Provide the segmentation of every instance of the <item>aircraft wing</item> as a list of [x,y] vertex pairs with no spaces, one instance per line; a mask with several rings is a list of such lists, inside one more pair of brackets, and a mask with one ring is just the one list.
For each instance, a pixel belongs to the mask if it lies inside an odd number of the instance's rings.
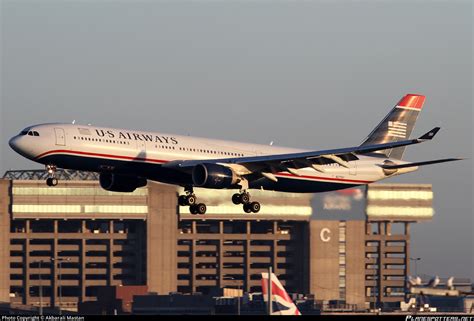
[[188,170],[199,164],[206,163],[213,163],[226,166],[241,165],[249,170],[248,174],[258,172],[270,179],[274,179],[272,172],[281,171],[287,171],[297,175],[293,169],[312,167],[318,171],[325,172],[321,165],[332,163],[337,163],[344,167],[348,167],[348,162],[354,160],[358,159],[357,155],[404,146],[416,144],[432,139],[441,128],[437,127],[427,133],[416,139],[372,145],[368,145],[344,148],[296,153],[269,155],[215,159],[193,160],[183,160],[173,161],[162,166],[178,169]]

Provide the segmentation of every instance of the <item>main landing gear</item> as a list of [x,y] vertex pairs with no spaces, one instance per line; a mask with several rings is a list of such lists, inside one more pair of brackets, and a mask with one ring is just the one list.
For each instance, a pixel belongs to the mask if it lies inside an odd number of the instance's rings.
[[[178,200],[178,204],[181,206],[189,206],[190,213],[194,215],[200,214],[201,215],[205,214],[207,209],[206,205],[203,203],[197,203],[197,198],[193,191],[192,187],[185,187],[185,195],[179,195]],[[232,202],[237,205],[243,204],[243,208],[244,212],[249,213],[258,213],[261,207],[259,202],[250,202],[250,195],[247,191],[243,191],[232,196]]]
[[46,171],[47,171],[49,176],[46,180],[46,184],[51,187],[59,185],[58,184],[58,180],[55,176],[56,171],[57,169],[55,165],[46,165]]
[[251,202],[250,199],[250,194],[245,191],[240,192],[242,193],[237,193],[232,196],[232,202],[236,205],[243,204],[243,208],[246,213],[257,213],[259,212],[261,207],[259,202]]
[[198,214],[202,215],[206,213],[207,208],[205,204],[203,203],[197,203],[197,199],[194,193],[192,188],[185,188],[185,191],[186,195],[180,195],[178,198],[178,204],[181,206],[189,206],[190,213],[194,215]]

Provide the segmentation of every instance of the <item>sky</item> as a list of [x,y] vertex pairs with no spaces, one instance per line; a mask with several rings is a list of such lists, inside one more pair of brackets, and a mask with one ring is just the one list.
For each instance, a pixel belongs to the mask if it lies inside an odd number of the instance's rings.
[[417,271],[430,275],[470,277],[474,279],[472,160],[473,115],[472,86],[473,56],[472,1],[145,1],[45,1],[0,0],[1,41],[0,170],[40,168],[40,166],[17,155],[8,147],[7,140],[28,125],[49,122],[71,122],[217,138],[311,149],[346,147],[359,144],[405,93],[419,93],[427,96],[424,109],[418,120],[414,135],[422,134],[437,125],[443,128],[434,141],[406,148],[405,158],[411,162],[447,157],[468,157],[465,161],[424,167],[421,171],[385,181],[393,182],[433,184],[435,215],[431,222],[412,226],[412,256],[421,258]]

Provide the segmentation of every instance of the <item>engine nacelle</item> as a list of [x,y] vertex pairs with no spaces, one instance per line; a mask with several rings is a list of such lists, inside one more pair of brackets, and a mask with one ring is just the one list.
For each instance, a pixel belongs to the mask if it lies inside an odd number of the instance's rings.
[[[398,172],[398,169],[385,169],[384,167],[383,172],[386,176],[388,176],[392,175]],[[395,163],[389,160],[385,160],[384,163],[384,165],[396,165]]]
[[146,186],[147,182],[146,179],[142,178],[128,176],[120,175],[109,173],[101,173],[99,178],[100,186],[104,189],[108,191],[119,192],[133,192],[137,188],[141,187]]
[[215,189],[229,188],[239,182],[239,176],[231,169],[225,166],[215,164],[207,163],[202,163],[204,164],[199,164],[194,167],[192,173],[192,177],[194,185],[198,187],[214,188]]

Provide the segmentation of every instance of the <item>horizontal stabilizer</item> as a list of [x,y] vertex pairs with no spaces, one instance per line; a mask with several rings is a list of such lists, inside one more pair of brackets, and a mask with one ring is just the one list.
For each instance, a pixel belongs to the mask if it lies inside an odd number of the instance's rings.
[[396,169],[414,167],[434,164],[448,162],[454,161],[463,160],[463,158],[449,158],[445,159],[433,160],[429,161],[419,162],[404,164],[396,165],[385,164],[379,166],[383,168],[384,169]]
[[420,137],[419,136],[419,140],[429,140],[433,139],[440,129],[440,127],[437,127],[433,129],[432,130],[425,134]]

